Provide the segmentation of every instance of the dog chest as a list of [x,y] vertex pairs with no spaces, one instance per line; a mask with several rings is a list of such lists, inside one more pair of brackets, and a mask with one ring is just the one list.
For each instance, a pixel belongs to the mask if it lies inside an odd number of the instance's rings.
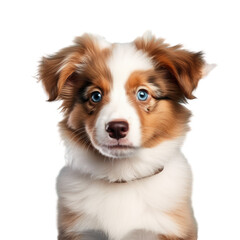
[[[59,198],[63,205],[69,208],[75,213],[82,217],[72,226],[72,230],[81,232],[89,229],[100,230],[107,232],[116,239],[120,239],[124,236],[133,231],[139,229],[146,229],[155,232],[168,233],[168,229],[172,232],[177,232],[177,225],[170,219],[166,213],[175,207],[181,195],[176,189],[178,189],[179,181],[172,182],[163,175],[154,176],[150,179],[138,182],[115,184],[109,184],[102,181],[93,181],[91,182],[89,178],[81,176],[66,166],[61,172],[58,179],[58,190]],[[166,181],[169,181],[166,187]]]

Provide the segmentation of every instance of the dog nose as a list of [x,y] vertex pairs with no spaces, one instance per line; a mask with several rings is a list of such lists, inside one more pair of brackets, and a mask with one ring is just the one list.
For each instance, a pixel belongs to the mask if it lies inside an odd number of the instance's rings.
[[129,129],[129,127],[128,122],[124,121],[113,121],[109,122],[106,126],[106,130],[109,134],[110,137],[119,140],[117,139],[124,138],[126,136]]

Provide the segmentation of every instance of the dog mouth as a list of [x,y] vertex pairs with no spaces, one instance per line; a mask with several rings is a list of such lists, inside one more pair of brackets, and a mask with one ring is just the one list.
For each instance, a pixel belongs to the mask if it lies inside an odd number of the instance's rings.
[[112,145],[110,144],[108,145],[104,144],[99,146],[98,149],[102,155],[112,158],[127,158],[132,156],[137,151],[137,147],[131,146],[133,145],[116,144]]
[[114,145],[102,145],[103,148],[114,149],[124,149],[122,150],[127,149],[134,149],[136,148],[131,145],[124,145],[120,144],[116,144]]

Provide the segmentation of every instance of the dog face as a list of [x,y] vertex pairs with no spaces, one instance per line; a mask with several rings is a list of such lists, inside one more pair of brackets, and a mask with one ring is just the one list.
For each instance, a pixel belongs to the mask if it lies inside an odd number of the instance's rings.
[[64,137],[75,143],[93,150],[98,150],[103,156],[113,158],[128,158],[132,156],[141,148],[152,148],[164,141],[184,135],[187,130],[187,123],[191,113],[181,104],[194,97],[192,94],[204,72],[205,66],[201,53],[194,53],[184,50],[179,46],[170,47],[161,40],[151,36],[146,36],[136,39],[133,43],[123,44],[110,44],[98,36],[84,35],[75,39],[75,45],[64,49],[52,56],[43,59],[39,69],[40,77],[49,96],[49,101],[62,100],[62,108],[65,114],[64,120],[59,124],[65,133]]

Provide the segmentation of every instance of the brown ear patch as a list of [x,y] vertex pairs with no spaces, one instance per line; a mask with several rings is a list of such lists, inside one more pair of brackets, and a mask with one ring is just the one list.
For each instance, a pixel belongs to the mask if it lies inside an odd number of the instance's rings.
[[196,53],[190,52],[181,48],[183,46],[178,45],[171,47],[163,42],[163,39],[157,39],[153,37],[153,38],[147,40],[143,38],[139,38],[135,40],[135,44],[138,49],[143,51],[147,53],[152,59],[156,65],[156,69],[167,69],[173,78],[176,82],[186,98],[191,99],[195,98],[192,93],[197,86],[198,82],[202,76],[202,69],[204,65],[204,61],[202,57],[202,53],[200,52]]
[[80,61],[80,58],[82,54],[80,49],[76,46],[70,46],[72,47],[65,48],[60,51],[54,55],[47,57],[43,57],[43,58],[39,66],[39,78],[42,82],[45,89],[49,96],[49,100],[47,101],[52,101],[56,99],[60,91],[68,77],[74,72],[75,68],[74,64]]
[[[49,102],[57,99],[61,93],[63,88],[67,82],[74,83],[75,73],[81,71],[82,67],[88,65],[91,67],[90,74],[99,77],[99,71],[96,71],[96,69],[101,69],[104,74],[109,75],[104,64],[103,63],[105,58],[109,55],[110,51],[109,49],[102,49],[98,46],[96,41],[91,37],[87,33],[81,37],[76,38],[74,41],[75,45],[65,48],[61,50],[55,54],[47,57],[43,57],[42,61],[40,62],[39,69],[39,78],[42,82],[46,91],[49,96]],[[91,59],[94,59],[98,61],[92,61]]]

